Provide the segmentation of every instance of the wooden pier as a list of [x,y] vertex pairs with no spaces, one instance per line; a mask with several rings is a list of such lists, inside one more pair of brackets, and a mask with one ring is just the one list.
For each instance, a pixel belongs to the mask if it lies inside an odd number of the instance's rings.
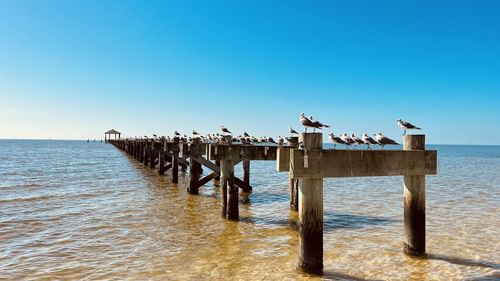
[[[159,175],[163,175],[170,169],[172,183],[178,183],[178,169],[189,170],[189,184],[186,190],[191,194],[197,194],[200,187],[213,180],[215,185],[222,181],[221,213],[224,218],[232,220],[239,220],[239,188],[243,192],[251,192],[250,175],[250,164],[252,160],[275,160],[277,172],[288,172],[290,181],[290,208],[299,212],[299,224],[300,248],[299,265],[304,271],[312,273],[321,273],[323,268],[323,178],[346,177],[403,176],[404,204],[404,235],[403,248],[406,254],[413,256],[425,255],[425,175],[434,175],[437,171],[437,152],[433,150],[425,150],[425,135],[404,135],[403,140],[403,150],[345,150],[323,149],[323,137],[321,133],[303,133],[291,143],[297,144],[301,142],[306,146],[300,150],[296,145],[290,146],[238,144],[231,143],[230,139],[224,143],[204,143],[195,137],[190,143],[182,142],[177,137],[170,141],[163,139],[112,139],[106,140],[129,154],[145,165],[158,170]],[[243,164],[243,180],[234,176],[234,165]],[[212,172],[201,179],[203,167]]]

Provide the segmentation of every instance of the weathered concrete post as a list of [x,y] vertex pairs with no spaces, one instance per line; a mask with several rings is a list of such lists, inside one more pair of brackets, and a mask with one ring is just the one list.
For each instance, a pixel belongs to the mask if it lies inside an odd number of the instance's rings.
[[[409,255],[416,256],[420,256],[425,254],[425,175],[404,175],[404,182],[404,252]],[[425,150],[425,135],[404,135],[403,140],[403,150]]]
[[189,164],[190,174],[190,180],[188,188],[188,192],[191,194],[198,194],[199,190],[199,185],[198,183],[200,175],[200,163],[198,163],[195,159],[195,158],[200,157],[200,144],[201,142],[199,138],[194,138],[190,146],[190,160]]
[[[299,180],[299,216],[300,248],[299,265],[304,271],[312,273],[321,273],[323,269],[323,178],[310,178],[306,177]],[[309,150],[322,149],[322,142],[323,140],[322,133],[302,133],[299,138],[299,141],[303,142],[305,146],[304,154]],[[309,165],[306,158],[304,161],[304,167]]]
[[172,153],[172,183],[178,183],[178,164],[179,150],[178,152],[179,139],[178,137],[174,137],[173,142],[174,143],[176,148]]

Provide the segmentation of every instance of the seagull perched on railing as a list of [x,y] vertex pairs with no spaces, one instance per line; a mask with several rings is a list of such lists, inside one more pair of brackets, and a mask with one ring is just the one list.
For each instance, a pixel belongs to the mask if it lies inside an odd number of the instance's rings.
[[364,133],[362,137],[363,138],[361,138],[364,143],[365,144],[367,145],[367,149],[370,149],[370,145],[377,145],[378,143],[378,142],[374,140],[374,139],[367,135],[369,134],[365,133]]
[[361,144],[364,144],[364,142],[359,138],[354,135],[356,134],[351,134],[351,139],[355,142],[353,143],[357,146]]
[[334,145],[334,149],[336,148],[336,144],[346,144],[346,142],[339,137],[334,135],[335,134],[331,133],[329,135],[329,139]]
[[290,135],[297,135],[298,133],[299,132],[295,131],[290,125],[289,130]]
[[407,130],[411,130],[413,129],[417,130],[421,130],[421,128],[417,127],[414,125],[410,123],[399,118],[398,117],[397,121],[400,128],[404,130],[403,136],[404,135],[405,135]]
[[315,129],[319,129],[331,127],[329,125],[323,124],[320,122],[315,120],[311,120],[312,118],[313,117],[307,118],[304,113],[301,113],[300,116],[300,120],[301,124],[305,127],[305,132],[307,132],[307,127],[309,127],[313,128],[313,133]]
[[271,137],[268,137],[267,140],[268,143],[277,144],[275,140]]
[[345,146],[346,144],[346,149],[348,149],[348,146],[352,145],[353,143],[354,145],[354,140],[350,139],[352,138],[348,136],[347,133],[343,133],[340,137],[342,141],[343,139]]
[[232,134],[228,129],[223,126],[220,126],[220,131],[221,131],[223,135],[232,135]]
[[180,133],[178,131],[174,130],[174,135],[175,137],[179,137],[180,135]]
[[284,139],[280,136],[278,136],[278,146],[281,147],[284,145]]
[[384,145],[398,145],[398,143],[391,139],[385,136],[381,133],[380,132],[375,134],[375,140],[379,143],[377,144],[381,145],[382,149],[384,148]]
[[199,133],[197,131],[193,130],[192,131],[192,135],[194,136],[195,135],[199,135]]

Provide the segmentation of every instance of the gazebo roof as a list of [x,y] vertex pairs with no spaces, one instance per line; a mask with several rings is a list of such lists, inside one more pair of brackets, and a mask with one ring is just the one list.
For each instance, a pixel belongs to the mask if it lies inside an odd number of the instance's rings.
[[121,133],[113,129],[110,130],[104,133],[107,134],[121,134]]

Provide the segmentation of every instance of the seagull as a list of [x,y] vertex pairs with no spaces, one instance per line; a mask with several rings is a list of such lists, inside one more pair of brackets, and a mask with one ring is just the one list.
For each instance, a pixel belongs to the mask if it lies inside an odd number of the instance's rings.
[[278,136],[278,146],[281,147],[284,145],[284,139],[280,136]]
[[243,135],[246,139],[247,138],[251,136],[245,131]]
[[339,137],[334,135],[335,134],[331,133],[329,135],[329,139],[334,145],[334,149],[336,148],[336,144],[346,144],[346,142]]
[[297,135],[298,133],[299,132],[295,131],[290,125],[289,130],[290,135]]
[[303,142],[299,142],[298,145],[298,149],[305,150],[306,148],[305,144]]
[[353,143],[357,146],[361,144],[365,144],[364,143],[361,139],[357,137],[353,134],[351,134],[351,139],[355,142]]
[[232,135],[232,134],[228,129],[223,126],[220,126],[220,129],[223,135]]
[[340,137],[342,141],[344,141],[345,146],[346,144],[346,148],[350,145],[354,144],[354,140],[353,140],[345,133],[343,133]]
[[413,130],[411,129],[421,130],[421,128],[417,127],[414,125],[410,123],[399,118],[398,117],[397,121],[400,128],[404,130],[403,136],[404,135],[406,134],[406,130]]
[[192,130],[192,135],[199,135],[199,133],[194,130]]
[[367,135],[369,134],[365,133],[364,133],[362,137],[363,138],[361,138],[364,143],[365,144],[367,145],[367,149],[370,149],[370,145],[374,145],[378,144],[378,142],[374,140],[374,139]]
[[179,137],[180,135],[180,133],[175,130],[174,131],[174,136]]
[[375,139],[378,143],[378,144],[382,146],[382,150],[384,147],[384,145],[398,145],[398,143],[391,139],[383,135],[380,132],[375,134],[374,133]]
[[307,133],[307,127],[309,127],[313,128],[313,133],[315,129],[329,128],[330,127],[329,125],[323,124],[321,122],[314,120],[315,121],[311,120],[313,118],[307,118],[304,113],[301,113],[300,116],[300,121],[303,126],[306,127],[305,130]]
[[267,142],[274,144],[276,144],[276,142],[272,137],[268,137],[267,140]]

